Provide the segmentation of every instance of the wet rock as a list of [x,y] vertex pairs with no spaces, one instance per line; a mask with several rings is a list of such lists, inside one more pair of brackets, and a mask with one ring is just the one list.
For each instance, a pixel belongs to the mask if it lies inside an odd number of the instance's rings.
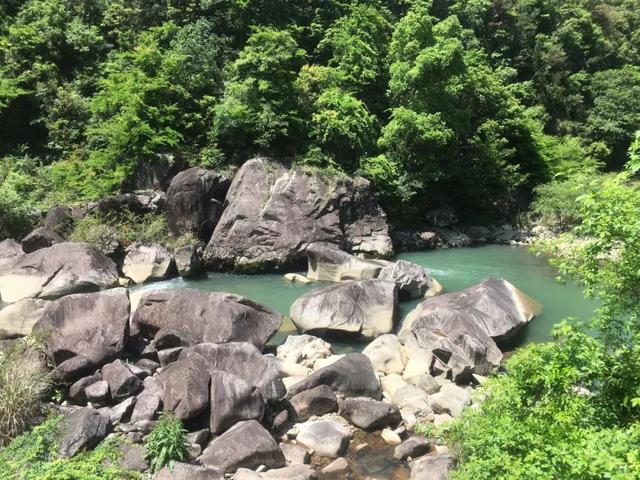
[[384,334],[373,341],[361,352],[369,358],[373,367],[376,372],[382,372],[386,374],[395,373],[402,373],[404,369],[406,361],[402,348],[396,335],[391,334]]
[[239,423],[211,442],[205,450],[199,460],[204,466],[221,470],[225,472],[234,472],[239,468],[255,469],[261,465],[271,469],[284,467],[286,463],[284,456],[278,445],[268,432],[255,419]]
[[325,385],[319,385],[309,390],[303,391],[291,397],[290,402],[294,412],[297,421],[304,421],[313,416],[320,416],[337,410],[338,406],[337,398],[332,389]]
[[49,356],[57,366],[74,357],[81,357],[89,361],[96,368],[117,357],[122,353],[128,336],[129,310],[128,292],[124,289],[120,288],[102,292],[70,295],[47,304],[41,319],[34,328],[43,332]]
[[425,437],[413,436],[403,442],[394,449],[394,458],[401,460],[405,460],[409,458],[415,459],[428,453],[430,449],[429,442]]
[[122,270],[124,275],[136,283],[139,284],[161,280],[170,276],[174,264],[172,256],[164,246],[158,245],[146,245],[132,244],[127,250]]
[[280,448],[284,455],[286,460],[286,464],[306,464],[310,463],[310,454],[308,450],[304,447],[300,445],[296,444],[288,443],[281,443]]
[[109,419],[103,416],[95,410],[91,408],[82,408],[74,410],[65,416],[58,428],[57,434],[58,452],[61,457],[68,458],[72,457],[78,452],[91,449],[97,445],[101,440],[105,438],[110,427]]
[[58,243],[62,243],[66,240],[62,236],[51,229],[44,227],[38,227],[21,240],[22,249],[26,254],[31,253],[43,248],[46,248]]
[[439,392],[438,392],[430,396],[432,410],[438,414],[448,413],[455,418],[460,417],[465,407],[470,404],[470,394],[467,390],[451,383],[442,386]]
[[105,365],[102,369],[103,380],[108,383],[112,398],[116,401],[120,401],[137,394],[142,390],[142,382],[136,375],[132,373],[125,363],[120,360],[115,361]]
[[454,459],[452,455],[436,453],[424,456],[415,461],[410,463],[411,473],[411,480],[447,480],[449,476],[448,473],[454,466]]
[[225,175],[198,167],[193,167],[177,174],[173,179],[167,191],[167,221],[170,231],[177,236],[189,233],[205,240],[209,239],[217,223],[221,213],[221,204],[230,184],[230,179]]
[[154,480],[224,480],[226,475],[221,471],[180,462],[175,462],[170,466],[166,466],[153,476]]
[[266,343],[278,330],[282,323],[282,316],[270,309],[239,295],[217,292],[208,292],[192,289],[178,289],[174,290],[159,290],[146,293],[141,298],[132,320],[132,330],[141,332],[144,336],[151,337],[160,329],[173,330],[193,339],[194,343],[211,342],[209,343],[249,342],[261,350]]
[[184,277],[190,277],[196,275],[202,271],[201,259],[197,247],[189,245],[178,248],[175,252],[174,257],[179,276]]
[[193,355],[199,355],[204,359],[207,371],[220,370],[234,374],[250,385],[259,388],[265,400],[278,399],[285,395],[285,389],[273,357],[263,356],[253,345],[242,342],[232,342],[224,344],[203,343],[184,350],[181,354],[180,359],[189,357]]
[[300,364],[308,368],[314,368],[315,361],[326,358],[333,354],[333,349],[329,343],[317,337],[309,335],[288,335],[285,342],[277,347],[277,357],[286,362]]
[[399,409],[391,404],[366,398],[349,398],[340,402],[340,415],[354,425],[365,430],[377,430],[386,427],[397,427],[402,420]]
[[392,255],[392,248],[385,216],[373,198],[369,183],[361,178],[350,179],[346,177],[326,178],[299,166],[289,170],[280,163],[264,158],[255,158],[245,163],[236,174],[225,199],[226,207],[215,229],[204,254],[205,263],[216,270],[224,267],[242,270],[274,269],[303,260],[307,245],[317,242],[327,242],[343,246],[353,251],[382,256]]
[[332,458],[343,456],[347,449],[352,435],[350,431],[338,422],[330,420],[321,420],[319,421],[309,421],[299,425],[299,432],[296,438],[297,442],[314,451],[316,455]]
[[182,420],[194,418],[206,411],[209,405],[210,395],[210,375],[205,360],[198,355],[191,355],[168,366],[159,376],[159,381],[163,388],[163,398],[164,410],[171,412]]
[[346,355],[332,364],[317,370],[304,380],[292,386],[287,393],[290,398],[305,390],[309,390],[319,385],[327,385],[340,397],[368,397],[379,399],[381,395],[381,389],[370,362],[365,355],[358,353],[353,353]]
[[381,270],[385,267],[393,264],[384,260],[368,259],[362,259],[346,252],[338,248],[333,244],[321,243],[315,243],[308,246],[306,251],[308,262],[308,267],[307,278],[313,281],[325,281],[332,282],[355,281],[371,279],[377,278]]
[[43,300],[26,298],[13,304],[8,305],[0,311],[0,339],[10,339],[25,336],[31,333],[33,327],[42,317],[43,313],[48,302]]
[[321,288],[311,291],[295,301],[290,310],[291,319],[300,332],[322,332],[339,333],[349,335],[360,335],[366,338],[374,338],[380,335],[391,331],[398,313],[398,299],[397,288],[394,283],[376,280],[367,280],[356,282],[350,282]]
[[265,403],[260,390],[256,387],[250,385],[240,378],[230,373],[223,371],[212,371],[211,376],[211,392],[210,401],[211,405],[210,422],[210,429],[212,433],[219,434],[238,422],[246,420],[254,420],[261,421],[264,415]]
[[53,299],[79,292],[95,291],[118,286],[118,276],[116,264],[90,244],[65,242],[41,249],[29,254],[16,256],[6,264],[0,264],[0,297],[4,303],[13,303],[24,298],[32,298]]
[[435,296],[441,293],[443,289],[439,282],[432,277],[425,269],[415,263],[402,260],[399,260],[391,265],[382,268],[377,278],[383,280],[394,282],[398,286],[400,299],[404,300]]

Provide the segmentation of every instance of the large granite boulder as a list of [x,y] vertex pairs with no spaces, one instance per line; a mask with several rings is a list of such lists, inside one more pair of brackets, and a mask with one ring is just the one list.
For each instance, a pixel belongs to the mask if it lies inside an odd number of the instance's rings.
[[264,415],[265,403],[262,394],[258,388],[249,384],[235,375],[224,371],[212,371],[211,375],[210,418],[210,431],[214,434],[219,434],[240,421],[251,420],[261,421]]
[[253,345],[243,342],[231,342],[222,344],[203,343],[183,350],[180,355],[180,360],[196,355],[203,359],[209,372],[220,370],[233,374],[243,380],[251,386],[257,387],[265,400],[283,398],[286,392],[275,361],[273,357],[264,356]]
[[314,333],[340,333],[352,335],[359,335],[366,338],[373,338],[391,331],[397,316],[398,308],[398,292],[395,283],[376,280],[366,280],[355,282],[349,282],[317,289],[306,294],[294,302],[290,310],[291,319],[299,331]]
[[128,336],[129,312],[130,307],[128,293],[123,287],[102,292],[70,295],[47,304],[40,319],[34,328],[44,332],[48,354],[55,364],[59,365],[77,357],[88,360],[96,368],[120,356],[125,346]]
[[106,437],[110,424],[109,418],[100,414],[99,412],[91,408],[80,408],[73,411],[66,415],[58,427],[56,438],[58,445],[58,451],[60,455],[65,458],[73,457],[77,453],[84,450],[89,450],[96,446],[100,441]]
[[319,385],[327,385],[339,396],[344,398],[353,397],[370,397],[378,400],[381,395],[381,388],[370,362],[366,356],[360,353],[351,353],[325,367],[318,369],[308,377],[290,387],[287,393],[289,398],[303,391],[311,389]]
[[169,289],[146,292],[141,298],[132,320],[132,332],[140,332],[145,336],[152,338],[159,330],[179,332],[184,339],[190,340],[192,344],[203,343],[249,342],[261,350],[266,343],[280,328],[282,321],[281,315],[257,303],[235,294],[202,291],[193,289]]
[[401,374],[403,371],[407,362],[403,349],[396,335],[390,334],[386,334],[377,338],[364,348],[362,353],[368,357],[375,371],[387,374],[394,373]]
[[311,389],[302,391],[291,397],[290,402],[294,415],[296,421],[303,421],[307,420],[313,416],[320,416],[335,411],[338,407],[338,403],[336,395],[331,388],[326,385],[319,385]]
[[222,202],[230,184],[228,176],[224,175],[198,167],[193,167],[177,174],[173,179],[167,191],[166,207],[167,211],[167,221],[170,231],[175,235],[181,235],[189,233],[208,241],[222,211]]
[[288,335],[284,343],[277,347],[277,358],[287,363],[299,364],[305,367],[313,369],[316,361],[324,359],[334,354],[331,344],[320,338],[313,336],[304,334],[302,335]]
[[503,279],[495,278],[490,278],[478,284],[458,292],[451,293],[428,299],[419,304],[413,311],[408,314],[403,323],[402,328],[407,329],[418,319],[435,312],[447,311],[460,313],[460,317],[465,317],[467,323],[472,324],[483,330],[486,334],[497,342],[509,340],[525,325],[541,311],[540,304],[519,290],[515,286]]
[[159,381],[163,389],[163,402],[165,411],[171,412],[179,418],[185,420],[193,418],[206,411],[209,405],[210,397],[209,387],[210,383],[210,374],[206,363],[200,355],[192,355],[169,365],[159,376]]
[[239,468],[245,468],[254,469],[262,465],[270,469],[286,467],[286,462],[284,456],[278,445],[268,431],[255,420],[250,420],[239,423],[211,442],[198,460],[206,467],[220,470],[230,473],[234,472]]
[[42,248],[46,248],[59,243],[63,243],[65,240],[58,232],[46,227],[38,227],[22,239],[21,243],[23,251],[26,253],[31,253]]
[[157,245],[146,245],[132,244],[127,250],[123,267],[123,274],[138,284],[166,279],[171,273],[174,266],[174,262],[170,253],[165,246]]
[[435,296],[441,293],[443,288],[424,268],[414,263],[402,260],[400,260],[390,265],[382,268],[377,278],[381,280],[385,280],[393,282],[398,286],[400,299],[404,300]]
[[372,279],[377,278],[382,268],[393,265],[393,262],[376,259],[363,259],[350,254],[336,247],[336,245],[327,243],[315,243],[308,246],[306,250],[308,265],[307,278],[313,281],[321,281],[336,282]]
[[89,244],[66,242],[41,249],[29,254],[17,256],[5,264],[0,263],[0,298],[3,302],[12,303],[24,298],[55,299],[69,294],[107,289],[118,285],[118,271],[115,263]]
[[174,254],[174,259],[179,276],[184,277],[190,277],[200,273],[202,269],[201,258],[199,248],[193,245],[187,245],[177,249]]
[[255,158],[245,163],[236,174],[227,194],[225,202],[226,207],[215,229],[204,254],[204,260],[209,267],[216,269],[257,270],[278,268],[298,262],[303,259],[308,245],[315,242],[328,242],[356,252],[388,257],[393,251],[385,215],[373,198],[368,182],[362,178],[351,179],[345,176],[328,177],[298,166],[290,170],[282,164],[265,158]]
[[15,338],[25,336],[31,332],[33,327],[41,318],[46,307],[49,302],[44,300],[26,298],[13,304],[8,305],[0,311],[0,339]]

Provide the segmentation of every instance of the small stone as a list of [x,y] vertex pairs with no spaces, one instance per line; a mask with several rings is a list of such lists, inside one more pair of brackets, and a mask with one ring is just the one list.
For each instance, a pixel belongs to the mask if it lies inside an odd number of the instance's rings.
[[341,456],[345,453],[352,435],[348,429],[336,421],[328,420],[323,420],[319,421],[310,421],[300,425],[298,434],[296,438],[299,443],[313,450],[317,455],[326,457],[335,458]]
[[291,405],[295,413],[296,417],[299,421],[304,421],[308,419],[312,416],[318,416],[335,411],[338,406],[337,398],[334,392],[327,385],[320,385],[309,390],[303,391],[293,396],[290,400]]
[[386,443],[391,446],[395,446],[399,445],[403,442],[402,441],[399,435],[392,430],[388,428],[387,428],[382,431],[381,436],[382,438],[385,442]]
[[327,475],[336,475],[345,473],[350,469],[349,464],[345,457],[340,457],[335,460],[326,466],[321,470],[322,474]]
[[102,380],[94,383],[89,386],[85,389],[85,394],[88,401],[94,403],[104,403],[109,397],[109,385],[106,381]]
[[304,447],[300,445],[291,443],[281,443],[280,447],[285,457],[286,461],[288,465],[295,464],[308,464],[310,461],[310,455],[308,450]]
[[112,398],[116,401],[122,400],[136,394],[142,390],[142,381],[135,375],[131,371],[121,360],[117,360],[109,364],[105,365],[102,369],[103,380],[108,382]]
[[430,445],[427,439],[422,437],[414,436],[399,444],[394,450],[394,458],[401,460],[405,460],[410,457],[414,459],[429,452]]

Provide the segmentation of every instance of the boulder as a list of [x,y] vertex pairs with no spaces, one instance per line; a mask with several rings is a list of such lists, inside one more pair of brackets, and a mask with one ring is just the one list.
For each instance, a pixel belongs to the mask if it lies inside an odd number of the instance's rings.
[[321,474],[329,476],[337,476],[342,474],[346,474],[350,468],[349,463],[346,458],[340,457],[330,463],[321,469]]
[[431,297],[440,294],[443,289],[439,282],[432,277],[425,269],[415,263],[402,260],[400,260],[381,269],[377,278],[383,280],[394,282],[398,286],[400,299],[402,300],[417,299],[425,297]]
[[257,387],[261,392],[265,400],[278,399],[284,397],[286,392],[273,357],[263,356],[253,345],[242,342],[233,342],[224,344],[203,343],[186,349],[180,354],[180,360],[197,354],[202,357],[208,371],[219,370],[231,373],[245,381],[249,385]]
[[388,257],[393,252],[385,215],[373,198],[369,183],[361,178],[351,179],[344,176],[328,177],[302,167],[296,167],[290,170],[280,163],[264,158],[255,158],[245,163],[236,174],[225,199],[226,207],[215,229],[204,254],[204,261],[212,269],[256,270],[273,269],[297,263],[303,259],[308,245],[317,242],[328,242],[358,252]]
[[402,373],[406,363],[406,359],[401,346],[396,335],[390,334],[384,334],[372,341],[362,352],[362,353],[368,357],[375,371],[387,374],[394,373]]
[[256,387],[250,385],[240,378],[230,373],[218,370],[211,372],[210,419],[210,431],[215,435],[223,432],[236,423],[247,420],[254,420],[261,421],[264,415],[265,403],[260,390]]
[[418,436],[412,436],[403,442],[394,449],[394,458],[400,460],[406,460],[410,458],[414,459],[428,453],[430,449],[430,443],[426,438]]
[[94,383],[85,388],[85,394],[87,401],[92,403],[103,404],[109,399],[109,385],[106,381],[102,380]]
[[62,458],[70,458],[80,451],[92,449],[106,436],[110,427],[109,419],[91,408],[80,408],[72,411],[65,416],[58,428],[56,438],[58,445],[58,452]]
[[158,245],[146,245],[132,244],[127,250],[122,271],[124,275],[136,283],[139,284],[165,279],[169,276],[174,265],[173,259],[170,253],[164,246]]
[[137,394],[142,390],[142,381],[129,369],[125,363],[120,360],[116,360],[103,366],[102,371],[103,380],[107,382],[109,386],[113,400],[118,402]]
[[200,255],[196,246],[189,245],[178,248],[175,252],[174,257],[179,276],[184,277],[190,277],[196,275],[201,272],[202,268]]
[[67,397],[71,402],[78,404],[82,403],[86,401],[85,390],[86,388],[95,383],[102,380],[102,377],[100,373],[87,376],[80,379],[75,382],[70,386]]
[[0,273],[5,265],[10,263],[14,261],[16,257],[24,255],[21,244],[12,239],[7,239],[0,241]]
[[34,327],[44,333],[48,354],[55,364],[59,365],[76,357],[87,360],[96,368],[118,357],[122,352],[128,339],[129,307],[128,292],[122,288],[101,292],[70,295],[49,303],[45,307],[42,317]]
[[75,222],[72,210],[66,206],[56,206],[49,209],[44,220],[44,227],[62,235],[68,234],[73,228]]
[[118,274],[116,264],[90,244],[66,242],[56,244],[50,247],[41,249],[29,254],[18,256],[6,264],[0,266],[0,297],[4,303],[12,303],[24,298],[54,299],[74,293],[96,291],[118,286]]
[[207,467],[221,470],[227,473],[233,473],[239,468],[254,469],[262,465],[270,469],[286,467],[286,462],[284,456],[278,445],[267,430],[254,420],[250,420],[239,423],[211,442],[199,459],[202,464]]
[[173,363],[163,370],[159,376],[159,381],[163,389],[163,400],[164,410],[171,412],[182,420],[194,418],[206,411],[209,406],[210,398],[210,375],[205,360],[199,355],[195,354]]
[[316,480],[317,476],[315,470],[309,465],[297,464],[282,468],[269,470],[260,474],[260,478],[263,480]]
[[428,299],[419,304],[413,311],[408,314],[403,323],[402,328],[407,329],[417,319],[439,311],[451,311],[460,312],[461,316],[467,317],[467,323],[476,325],[497,342],[507,341],[513,337],[524,325],[541,312],[540,304],[526,295],[504,279],[490,278],[478,284],[458,292],[451,293]]
[[288,465],[293,464],[310,464],[310,454],[308,450],[304,447],[298,444],[288,443],[281,443],[280,448],[284,455]]
[[336,245],[327,243],[315,243],[308,246],[306,250],[308,265],[307,278],[313,281],[322,281],[335,282],[364,280],[377,278],[381,270],[385,267],[392,265],[392,262],[382,260],[370,259],[362,259],[346,252],[336,247]]
[[170,289],[147,292],[141,298],[132,320],[132,328],[134,332],[141,331],[143,335],[150,336],[163,328],[185,333],[196,343],[249,342],[261,350],[266,343],[280,328],[282,321],[282,316],[270,309],[238,295],[218,292],[207,292],[191,289]]
[[297,442],[314,451],[316,455],[324,457],[334,458],[342,456],[345,454],[352,436],[351,431],[337,421],[329,420],[321,420],[319,421],[309,421],[299,425],[299,431],[296,438]]
[[294,413],[294,418],[298,421],[305,421],[314,416],[320,416],[337,410],[338,406],[337,398],[332,389],[325,385],[319,385],[311,389],[303,391],[290,398],[290,403]]
[[398,313],[398,297],[397,288],[394,283],[376,280],[355,281],[321,288],[311,291],[295,301],[290,309],[290,318],[299,330],[303,332],[339,333],[352,336],[357,335],[367,338],[374,338],[380,335],[391,331]]
[[95,370],[96,366],[94,362],[87,358],[82,356],[74,356],[60,363],[53,369],[52,378],[56,383],[72,383],[89,374]]
[[224,480],[225,478],[224,472],[195,465],[179,462],[175,462],[170,466],[166,466],[156,473],[153,478],[155,480]]
[[452,383],[444,384],[440,390],[440,391],[430,396],[431,407],[435,414],[448,414],[455,418],[457,418],[461,416],[465,407],[469,405],[471,397],[469,391]]
[[385,402],[373,400],[368,398],[349,398],[340,402],[340,415],[354,425],[365,430],[377,430],[386,427],[397,427],[402,420],[399,409],[393,405]]
[[426,392],[419,387],[408,384],[395,390],[392,396],[392,403],[405,412],[410,412],[414,414],[425,414],[431,412],[431,407],[430,398]]
[[309,335],[288,335],[284,343],[277,347],[277,358],[290,363],[300,364],[308,368],[314,368],[315,361],[329,357],[333,354],[333,349],[329,343],[317,337]]
[[146,421],[153,420],[160,409],[163,395],[163,388],[157,377],[147,377],[143,383],[143,390],[137,397],[135,405],[131,415],[131,422]]
[[447,480],[449,477],[449,472],[453,467],[455,463],[454,457],[448,454],[436,453],[424,456],[410,463],[411,475],[409,480]]
[[28,254],[40,249],[49,247],[55,244],[62,243],[66,240],[62,236],[51,229],[44,227],[38,227],[22,239],[21,243],[23,251]]
[[311,389],[319,385],[327,385],[340,397],[368,397],[379,399],[381,395],[380,385],[369,360],[366,356],[360,353],[351,353],[333,363],[314,372],[310,376],[294,385],[286,392],[289,398],[303,391]]
[[205,240],[209,239],[222,211],[221,204],[230,184],[230,179],[224,175],[198,167],[193,167],[178,173],[173,179],[167,191],[167,222],[171,233],[177,236],[189,233]]
[[49,302],[37,299],[25,298],[0,310],[0,339],[10,339],[25,336],[31,333],[33,327],[41,318],[46,307]]
[[136,194],[132,193],[123,193],[102,198],[98,200],[94,210],[101,215],[107,217],[112,217],[120,214],[125,211],[129,211],[138,214],[143,214],[145,211],[145,207]]

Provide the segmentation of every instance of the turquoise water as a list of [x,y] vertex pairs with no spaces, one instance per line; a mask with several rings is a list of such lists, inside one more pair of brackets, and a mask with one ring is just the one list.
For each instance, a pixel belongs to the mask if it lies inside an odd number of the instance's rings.
[[[528,295],[539,301],[544,307],[543,313],[531,322],[521,335],[519,342],[544,341],[549,339],[552,326],[563,318],[572,317],[585,320],[592,316],[596,303],[583,298],[581,290],[578,286],[571,284],[562,285],[556,282],[554,272],[544,259],[533,256],[526,248],[497,245],[479,247],[436,250],[398,254],[397,258],[412,261],[426,268],[444,287],[446,291],[454,291],[468,287],[490,276],[503,277]],[[287,316],[291,305],[297,298],[324,284],[314,283],[305,285],[290,283],[280,274],[241,275],[222,273],[210,273],[197,279],[175,279],[133,288],[135,292],[160,288],[194,288],[206,291],[221,291],[239,294],[266,305]],[[270,343],[280,344],[287,335],[296,331],[287,318],[282,329]],[[401,303],[402,315],[406,314],[418,301]],[[336,345],[333,341],[335,347],[341,351],[350,350],[359,346]]]

